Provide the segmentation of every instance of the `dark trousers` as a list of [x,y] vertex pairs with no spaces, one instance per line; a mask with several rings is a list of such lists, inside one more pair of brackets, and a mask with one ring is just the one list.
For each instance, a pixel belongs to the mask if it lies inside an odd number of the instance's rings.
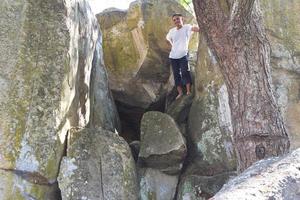
[[188,56],[185,56],[179,59],[174,59],[170,58],[171,63],[172,67],[173,74],[174,76],[175,84],[176,86],[180,86],[185,85],[192,82],[190,73],[188,70]]

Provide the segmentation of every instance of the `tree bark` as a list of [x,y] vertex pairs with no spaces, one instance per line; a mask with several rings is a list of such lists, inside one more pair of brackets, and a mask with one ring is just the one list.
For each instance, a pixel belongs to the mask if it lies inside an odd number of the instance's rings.
[[[264,28],[258,0],[193,0],[194,7],[200,30],[206,38],[209,47],[217,59],[228,90],[234,134],[234,142],[238,160],[238,171],[240,172],[244,170],[254,162],[261,159],[272,156],[277,156],[288,152],[290,145],[287,132],[272,91],[270,68],[270,46]],[[227,8],[224,4],[228,4]]]

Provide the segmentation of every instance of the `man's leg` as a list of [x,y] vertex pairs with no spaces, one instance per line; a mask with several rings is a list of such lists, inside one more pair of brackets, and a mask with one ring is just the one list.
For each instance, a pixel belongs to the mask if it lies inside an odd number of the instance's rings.
[[171,60],[172,70],[174,78],[175,84],[178,94],[179,95],[175,98],[177,99],[182,96],[183,92],[182,91],[181,79],[180,70],[180,60],[178,59],[169,59]]
[[182,86],[178,86],[176,87],[177,89],[178,94],[176,98],[177,99],[179,98],[183,95]]
[[187,93],[185,94],[190,95],[191,93],[191,84],[189,83],[187,83],[186,86]]
[[180,61],[180,67],[182,75],[183,83],[185,84],[187,92],[187,95],[191,94],[191,81],[192,83],[190,72],[188,70],[188,59],[186,55],[185,57],[181,58]]

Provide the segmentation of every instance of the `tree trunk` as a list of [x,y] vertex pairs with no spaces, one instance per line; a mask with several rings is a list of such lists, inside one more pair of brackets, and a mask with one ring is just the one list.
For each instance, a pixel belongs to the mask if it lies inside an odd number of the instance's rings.
[[228,90],[234,134],[234,142],[238,160],[238,171],[240,172],[244,170],[254,162],[261,159],[272,156],[277,156],[286,153],[289,148],[289,141],[286,129],[281,116],[272,91],[270,71],[270,48],[264,28],[258,0],[193,0],[194,7],[200,30],[206,38],[209,47],[217,59]]

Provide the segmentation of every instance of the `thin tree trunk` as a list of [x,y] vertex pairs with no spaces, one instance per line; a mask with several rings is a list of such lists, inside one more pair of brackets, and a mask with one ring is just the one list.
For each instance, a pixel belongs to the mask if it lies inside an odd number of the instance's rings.
[[219,64],[228,90],[234,134],[234,141],[238,159],[238,171],[243,171],[254,162],[261,159],[272,156],[277,156],[287,152],[290,144],[286,130],[272,91],[270,71],[270,47],[266,35],[263,24],[258,0],[193,0],[194,7],[200,29],[206,38],[209,47],[217,58]]

